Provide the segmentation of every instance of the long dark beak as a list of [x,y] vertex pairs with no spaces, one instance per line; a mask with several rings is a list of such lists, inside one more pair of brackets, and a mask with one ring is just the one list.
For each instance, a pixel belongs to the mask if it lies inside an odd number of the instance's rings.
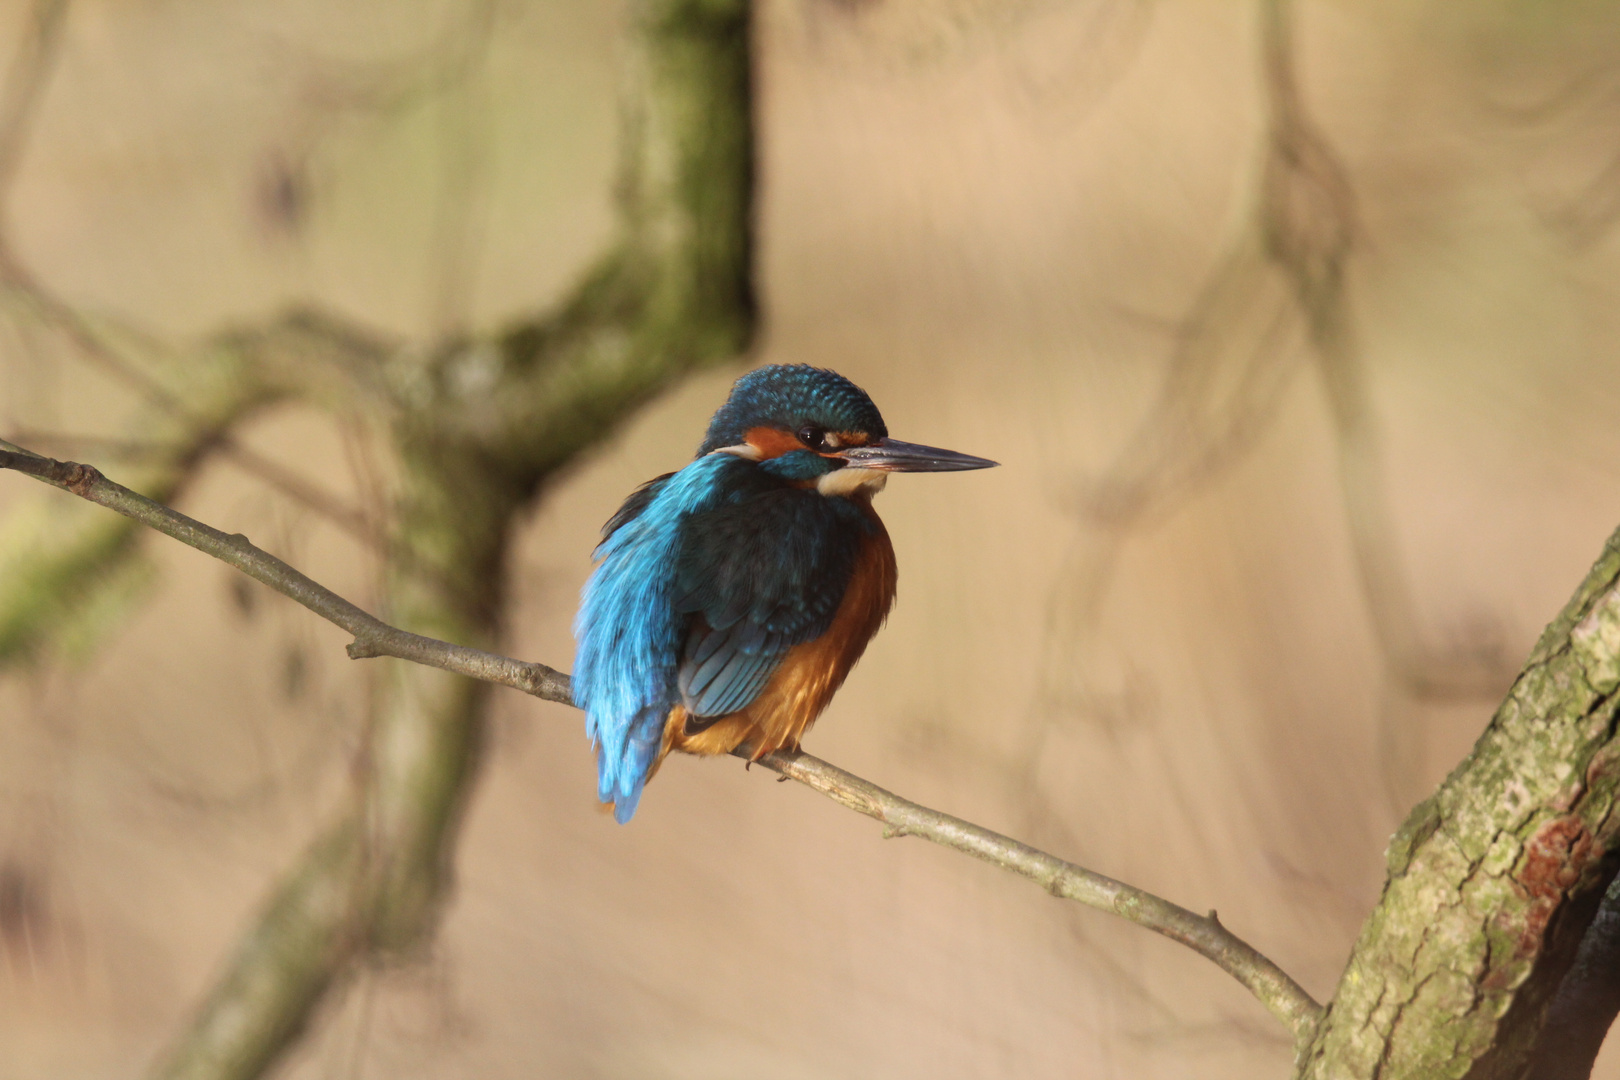
[[853,447],[839,453],[851,466],[883,471],[966,471],[998,466],[997,462],[944,449],[885,438],[867,446]]

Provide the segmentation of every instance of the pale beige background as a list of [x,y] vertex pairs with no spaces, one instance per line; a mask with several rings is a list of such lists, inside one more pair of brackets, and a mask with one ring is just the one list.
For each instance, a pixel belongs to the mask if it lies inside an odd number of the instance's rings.
[[[879,502],[900,554],[901,603],[808,747],[878,782],[1221,917],[1325,997],[1381,880],[1382,846],[1401,816],[1463,754],[1491,711],[1491,694],[1421,701],[1388,674],[1352,557],[1322,383],[1305,353],[1247,451],[1113,544],[1076,514],[1076,493],[1109,465],[1154,402],[1180,316],[1250,218],[1261,124],[1254,8],[1225,0],[772,0],[762,5],[763,287],[769,324],[757,359],[833,365],[871,391],[896,435],[999,458],[996,472],[899,478]],[[1188,952],[951,853],[898,839],[805,790],[728,762],[673,761],[625,829],[596,811],[592,763],[576,712],[503,693],[493,750],[465,827],[458,889],[430,958],[358,980],[286,1073],[304,1078],[1229,1078],[1284,1075],[1290,1054],[1280,1029],[1234,982]],[[619,7],[582,0],[494,3],[487,53],[466,45],[478,9],[426,1],[83,0],[71,10],[63,52],[8,208],[16,247],[44,279],[86,310],[116,312],[180,343],[311,296],[402,335],[492,325],[557,297],[608,235]],[[1565,221],[1604,208],[1620,139],[1620,10],[1606,4],[1342,2],[1303,5],[1299,46],[1307,103],[1349,168],[1362,223],[1350,292],[1383,441],[1396,535],[1423,634],[1438,649],[1491,650],[1515,665],[1620,520],[1620,250],[1613,232]],[[0,682],[0,867],[26,881],[32,907],[0,945],[0,1079],[132,1077],[186,1013],[277,872],[335,806],[359,724],[366,668],[343,659],[341,634],[266,594],[242,614],[221,566],[161,542],[155,599],[92,661]],[[597,527],[632,486],[685,460],[737,368],[692,379],[551,491],[518,544],[511,652],[566,666],[571,613]],[[119,433],[127,402],[115,385],[8,317],[0,348],[0,428]],[[363,603],[372,597],[371,564],[350,540],[223,464],[184,498],[185,510],[263,543]],[[340,438],[318,416],[281,411],[245,433],[251,444],[345,492],[355,484]],[[0,477],[0,509],[53,494]],[[0,44],[14,48],[26,6],[0,9]]]

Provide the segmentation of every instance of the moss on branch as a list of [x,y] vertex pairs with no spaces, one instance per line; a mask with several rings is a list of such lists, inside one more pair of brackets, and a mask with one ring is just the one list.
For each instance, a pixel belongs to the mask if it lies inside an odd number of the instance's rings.
[[1520,676],[1472,751],[1431,798],[1416,807],[1389,844],[1387,886],[1360,937],[1300,1075],[1313,1078],[1360,1077],[1493,1080],[1521,1075],[1546,1012],[1615,871],[1620,819],[1613,811],[1620,786],[1620,742],[1616,736],[1616,691],[1620,686],[1620,533],[1616,533],[1568,605],[1545,631]]

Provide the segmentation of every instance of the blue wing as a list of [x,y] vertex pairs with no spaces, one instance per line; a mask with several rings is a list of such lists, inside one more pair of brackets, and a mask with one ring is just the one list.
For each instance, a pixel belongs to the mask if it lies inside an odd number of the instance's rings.
[[641,515],[648,507],[667,481],[673,477],[675,473],[665,473],[641,485],[629,496],[602,528],[601,533],[604,542],[621,527]]
[[745,707],[760,692],[790,647],[825,633],[847,588],[862,538],[870,528],[860,510],[844,500],[784,486],[747,461],[723,454],[704,456],[677,473],[655,480],[633,494],[609,523],[574,626],[578,649],[574,676],[575,700],[586,712],[587,733],[598,746],[599,798],[615,803],[615,817],[623,823],[632,817],[648,774],[659,756],[666,714],[679,701],[697,718],[721,716]]
[[679,472],[637,490],[610,522],[596,553],[600,561],[585,586],[574,626],[577,649],[573,684],[576,703],[586,712],[586,731],[598,750],[599,798],[615,803],[615,816],[622,824],[632,817],[647,776],[658,756],[665,716],[678,698],[674,679],[686,618],[672,606],[671,597],[682,519],[723,499],[719,481],[729,465],[739,460],[728,455],[713,455],[698,459]]

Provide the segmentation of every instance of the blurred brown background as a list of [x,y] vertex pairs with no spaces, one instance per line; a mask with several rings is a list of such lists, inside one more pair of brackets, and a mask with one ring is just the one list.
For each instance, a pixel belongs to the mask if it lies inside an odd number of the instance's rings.
[[[871,391],[897,436],[997,457],[995,472],[899,479],[879,501],[901,561],[901,603],[807,748],[879,783],[1220,917],[1325,998],[1381,882],[1383,844],[1398,821],[1466,751],[1521,658],[1620,520],[1620,7],[1605,3],[1327,1],[1300,5],[1293,44],[1303,105],[1342,166],[1353,199],[1340,354],[1364,388],[1353,423],[1285,283],[1256,251],[1268,109],[1256,8],[1234,0],[770,0],[760,6],[764,338],[753,360],[831,365]],[[875,824],[733,761],[672,761],[625,829],[595,809],[593,764],[575,711],[501,693],[496,738],[460,844],[458,888],[431,956],[358,978],[286,1070],[304,1078],[1254,1077],[1287,1071],[1284,1033],[1236,983],[1190,952],[921,841],[881,841]],[[9,244],[38,277],[83,312],[123,316],[162,340],[187,342],[308,297],[415,340],[494,324],[559,297],[608,236],[621,7],[587,0],[419,2],[81,0],[71,7],[24,152],[1,170]],[[271,882],[335,806],[362,721],[368,666],[344,659],[342,634],[194,552],[160,541],[158,589],[99,650],[0,682],[0,1079],[134,1076],[188,1013]],[[634,484],[683,463],[740,365],[686,382],[550,493],[520,542],[512,654],[567,666],[570,622],[597,528]],[[0,306],[0,434],[117,468],[129,399],[119,383],[57,343],[15,298]],[[186,512],[252,538],[364,605],[375,595],[375,567],[361,546],[252,476],[221,462],[184,496]],[[246,443],[357,502],[386,489],[387,469],[363,438],[293,409],[257,420]],[[0,512],[63,498],[13,476],[0,483]],[[0,44],[14,53],[33,6],[0,4]]]

